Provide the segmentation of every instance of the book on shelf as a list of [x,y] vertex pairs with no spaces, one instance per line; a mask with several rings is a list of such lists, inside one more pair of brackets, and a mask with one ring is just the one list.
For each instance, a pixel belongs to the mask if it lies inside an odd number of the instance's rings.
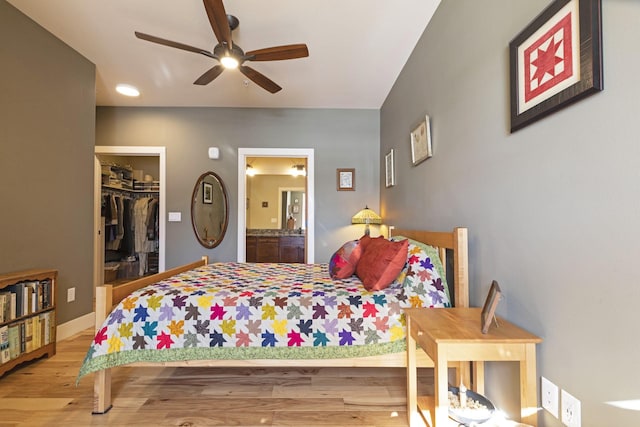
[[46,345],[52,342],[51,338],[53,335],[52,326],[52,313],[51,311],[40,314],[42,333],[43,333],[42,337],[42,345]]
[[32,350],[35,350],[41,347],[42,343],[41,342],[40,317],[36,315],[27,320],[32,322]]
[[17,317],[16,310],[16,295],[13,291],[10,294],[10,307],[9,320],[13,320]]
[[24,287],[24,283],[18,283],[9,287],[10,292],[14,293],[16,296],[16,303],[15,305],[16,317],[21,317],[23,314],[23,303]]
[[5,326],[0,326],[0,363],[5,363],[10,360],[9,339],[9,329],[8,325],[3,325]]
[[22,321],[18,324],[19,326],[19,336],[20,354],[22,354],[26,352],[26,343],[25,339],[26,329],[25,323],[26,322]]
[[0,323],[8,322],[9,318],[9,313],[8,315],[10,301],[9,298],[9,294],[5,292],[0,292]]
[[28,353],[34,350],[33,335],[33,323],[31,319],[27,319],[23,322],[25,326],[25,328],[24,326],[25,332],[24,336],[25,346],[24,344],[25,349],[25,353]]
[[46,313],[43,313],[39,315],[40,328],[40,334],[41,346],[43,346],[49,344],[49,331],[48,333],[49,324],[46,319]]
[[50,279],[46,279],[40,282],[43,284],[43,308],[48,308],[52,306],[51,289],[51,281]]
[[10,359],[14,359],[21,355],[20,344],[20,324],[11,324],[8,329],[9,335],[9,343]]
[[32,312],[31,307],[32,307],[33,289],[29,282],[25,284],[25,294],[23,300],[23,315],[27,315],[31,313]]

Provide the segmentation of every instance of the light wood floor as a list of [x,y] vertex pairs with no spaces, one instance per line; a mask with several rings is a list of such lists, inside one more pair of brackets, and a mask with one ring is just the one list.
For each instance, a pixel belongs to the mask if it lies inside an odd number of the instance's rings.
[[[93,374],[87,375],[76,387],[76,377],[93,335],[91,329],[57,344],[57,355],[49,359],[44,358],[21,367],[0,378],[0,426],[157,426],[371,426],[406,426],[406,408],[405,371],[401,369],[335,368],[288,369],[204,368],[119,368],[113,370],[114,407],[106,415],[92,415]],[[421,384],[432,384],[432,370],[421,370]],[[422,391],[429,392],[429,385],[424,385]]]
[[[112,370],[113,408],[105,415],[92,415],[93,374],[86,376],[76,385],[77,374],[93,336],[92,329],[58,343],[56,355],[23,365],[0,378],[0,427],[53,426],[247,426],[292,426],[309,427],[366,426],[370,427],[407,426],[405,369],[383,368],[311,368],[307,369],[277,368],[270,369],[226,368],[119,368]],[[432,369],[421,369],[419,373],[419,394],[432,394]],[[525,425],[503,420],[488,423],[485,427],[512,427]]]

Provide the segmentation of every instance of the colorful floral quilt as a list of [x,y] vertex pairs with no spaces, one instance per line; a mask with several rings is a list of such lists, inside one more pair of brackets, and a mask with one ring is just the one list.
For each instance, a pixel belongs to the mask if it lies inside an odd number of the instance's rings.
[[403,293],[401,283],[395,283],[383,290],[368,293],[356,276],[340,280],[330,279],[327,264],[214,263],[186,272],[136,291],[117,305],[95,336],[80,372],[79,378],[90,372],[133,362],[217,359],[285,359],[353,357],[404,351],[405,332],[402,308],[410,305]]

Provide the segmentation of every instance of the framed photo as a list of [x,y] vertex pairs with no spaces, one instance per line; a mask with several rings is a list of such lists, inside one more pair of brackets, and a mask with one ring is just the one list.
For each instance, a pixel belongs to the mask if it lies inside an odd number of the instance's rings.
[[203,182],[203,203],[206,204],[212,204],[213,200],[213,187],[211,183]]
[[510,65],[511,133],[536,121],[568,105],[603,89],[602,31],[601,0],[555,0],[509,43]]
[[488,333],[489,328],[495,317],[495,313],[498,303],[501,298],[501,290],[497,282],[493,280],[490,289],[481,312],[481,332],[484,334]]
[[355,191],[355,168],[349,168],[347,169],[337,169],[337,191]]
[[395,185],[394,164],[394,150],[390,149],[389,153],[385,155],[385,184],[387,188]]
[[430,121],[429,116],[426,116],[424,120],[410,133],[412,165],[416,165],[433,156],[431,138]]

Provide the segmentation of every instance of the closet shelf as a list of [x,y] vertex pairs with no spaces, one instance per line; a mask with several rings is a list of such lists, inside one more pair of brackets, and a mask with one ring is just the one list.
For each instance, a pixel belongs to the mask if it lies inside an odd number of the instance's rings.
[[129,193],[147,193],[158,194],[160,190],[141,190],[124,188],[113,186],[106,185],[102,185],[102,189],[112,190],[124,192]]

